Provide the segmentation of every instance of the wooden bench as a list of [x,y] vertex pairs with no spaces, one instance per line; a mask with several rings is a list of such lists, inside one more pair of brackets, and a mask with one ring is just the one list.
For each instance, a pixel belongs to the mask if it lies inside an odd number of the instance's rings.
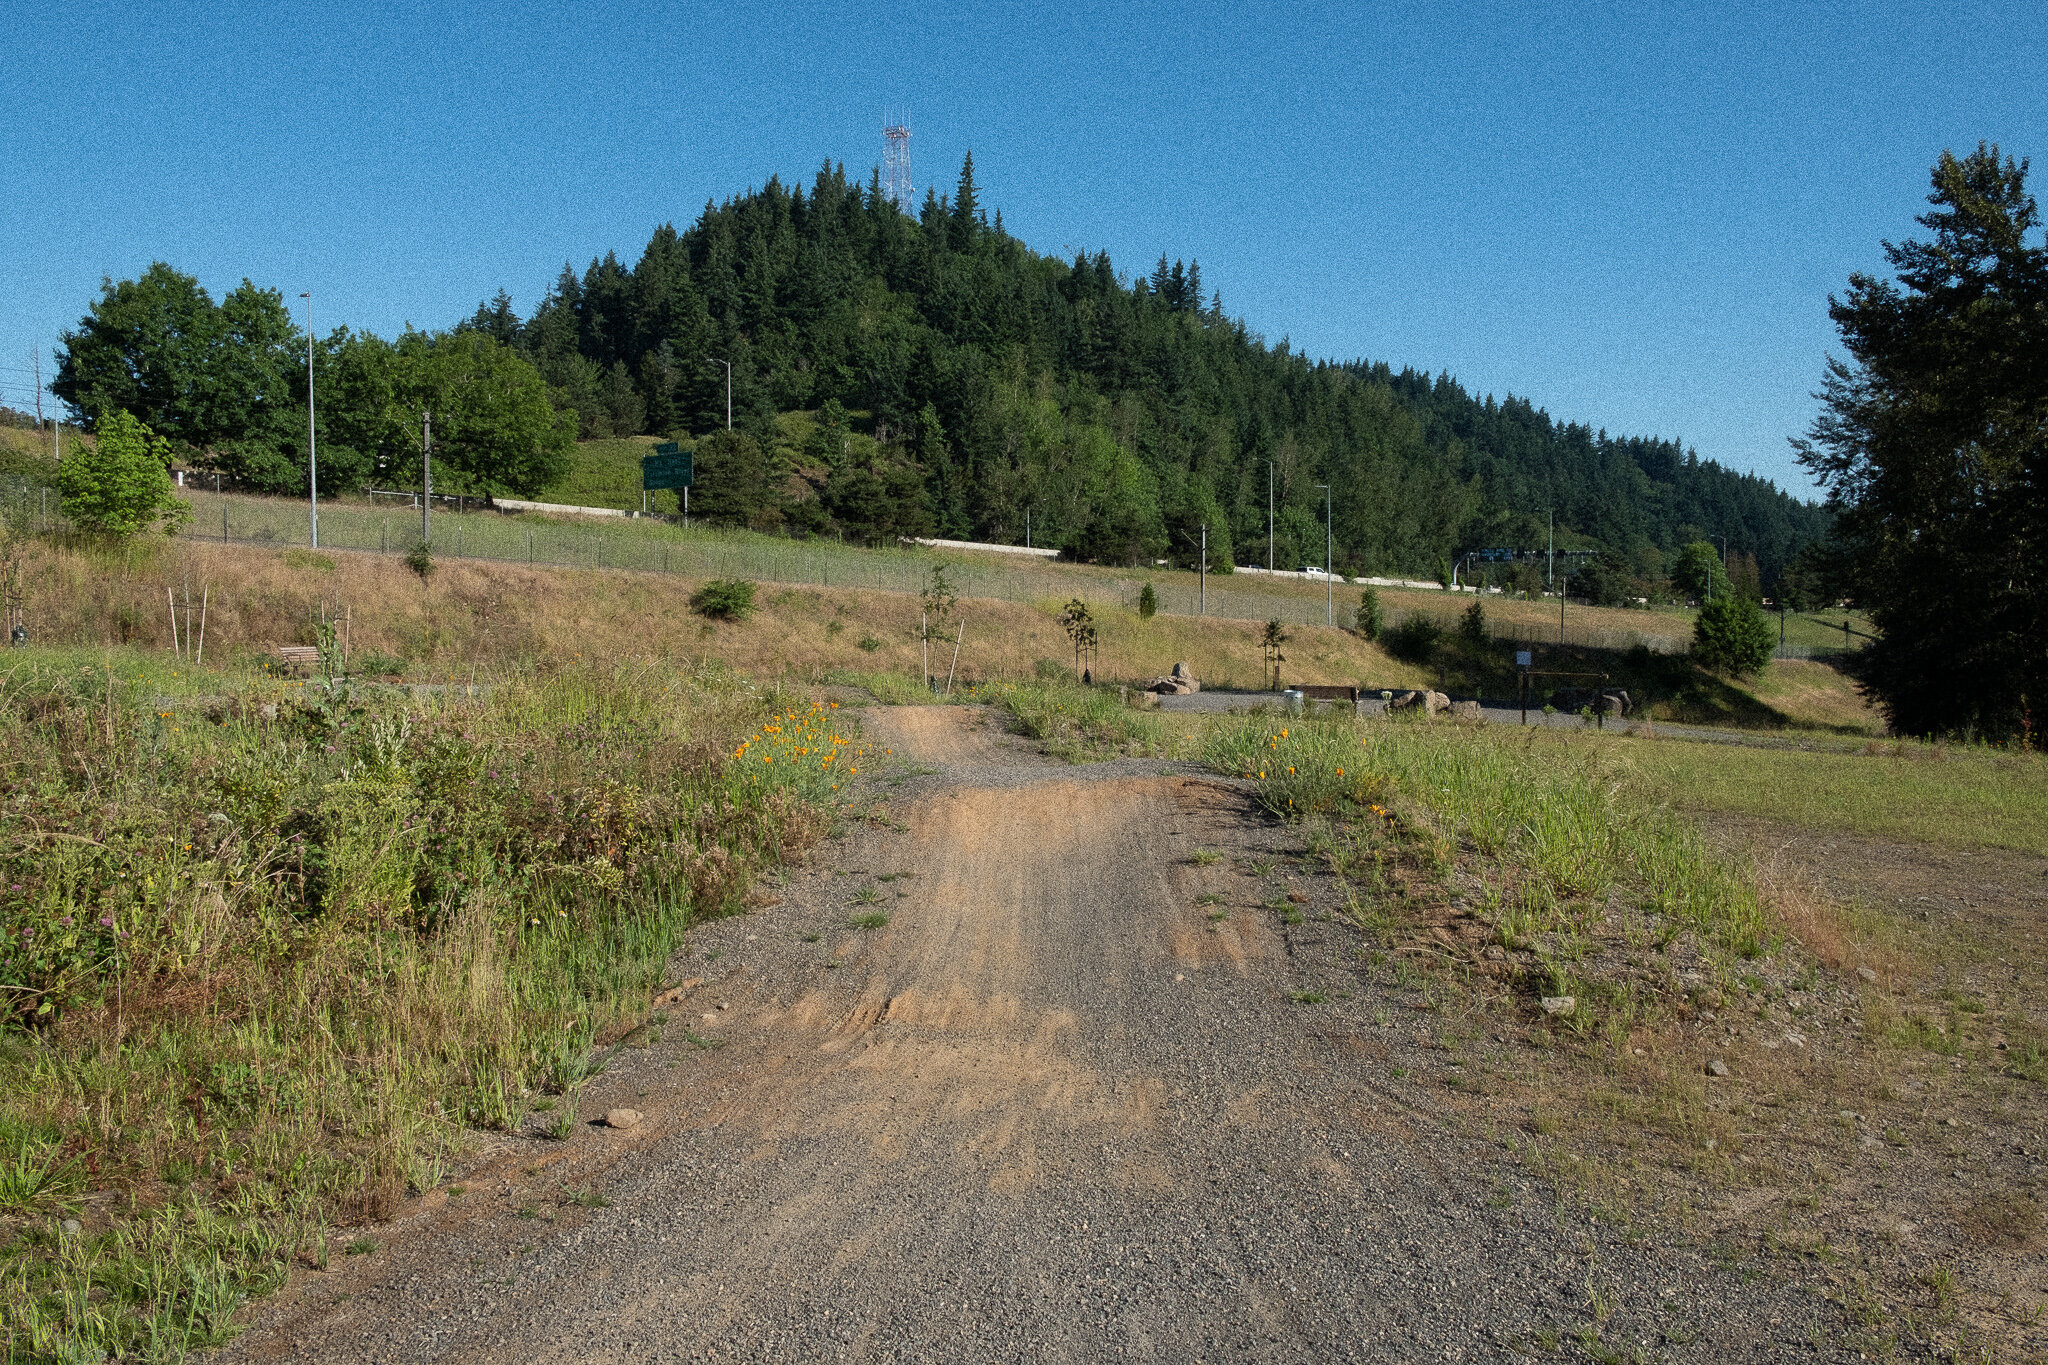
[[1355,706],[1358,700],[1358,687],[1350,685],[1326,685],[1294,684],[1288,689],[1298,692],[1306,699],[1329,701],[1345,701]]
[[310,672],[317,668],[320,662],[320,650],[314,646],[280,646],[273,652],[280,668],[289,672]]

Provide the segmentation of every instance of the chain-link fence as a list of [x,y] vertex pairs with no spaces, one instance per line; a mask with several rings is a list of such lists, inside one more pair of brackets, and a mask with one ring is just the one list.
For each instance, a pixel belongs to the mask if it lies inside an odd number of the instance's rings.
[[[829,540],[800,541],[675,524],[671,519],[628,515],[570,520],[478,510],[475,500],[436,497],[425,527],[434,556],[562,567],[663,572],[694,578],[743,578],[765,583],[857,588],[916,594],[928,585],[931,568],[941,563],[958,595],[1038,604],[1076,597],[1135,608],[1144,585],[1151,581],[1161,613],[1302,625],[1326,623],[1326,596],[1312,589],[1294,592],[1248,586],[1248,576],[1210,575],[1205,586],[1187,573],[1127,573],[1035,559],[1011,567],[989,558],[957,559],[921,546],[867,548]],[[187,488],[195,515],[182,532],[189,538],[284,547],[309,544],[307,507],[287,500],[223,495]],[[415,494],[400,494],[375,502],[323,501],[320,513],[322,547],[403,555],[422,542],[423,525]],[[1619,651],[1639,646],[1661,653],[1681,653],[1690,646],[1690,620],[1675,616],[1668,631],[1625,629],[1573,620],[1575,608],[1567,607],[1563,625],[1490,615],[1487,633],[1502,642],[1573,645]],[[1400,610],[1428,615],[1450,629],[1474,599],[1445,594],[1441,603],[1405,601]],[[1775,656],[1786,659],[1827,659],[1844,652],[1815,644],[1787,643]],[[1338,626],[1348,623],[1357,603],[1357,584],[1340,586],[1330,614]]]

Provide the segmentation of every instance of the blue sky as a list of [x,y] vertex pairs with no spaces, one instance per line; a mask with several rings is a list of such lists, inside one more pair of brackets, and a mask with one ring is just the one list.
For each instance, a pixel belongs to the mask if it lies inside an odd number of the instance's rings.
[[163,258],[222,295],[244,276],[292,295],[314,290],[316,328],[446,326],[503,286],[527,313],[562,266],[616,249],[630,265],[653,228],[780,174],[807,179],[828,157],[862,176],[880,159],[883,113],[909,110],[916,184],[949,188],[971,147],[984,200],[1022,240],[1045,252],[1105,249],[1127,271],[1169,256],[1195,258],[1231,313],[1308,354],[1449,371],[1477,392],[1524,394],[1556,415],[1621,432],[1684,438],[1705,456],[1807,490],[1785,441],[1805,429],[1832,333],[1824,307],[1852,270],[1882,270],[1881,240],[1913,234],[1934,158],[1990,140],[2048,170],[2048,5],[2025,3],[1894,5],[952,5],[745,4],[66,6],[11,7],[6,106],[12,182],[0,205],[0,403],[26,405],[30,356],[80,317],[104,276],[131,277]]

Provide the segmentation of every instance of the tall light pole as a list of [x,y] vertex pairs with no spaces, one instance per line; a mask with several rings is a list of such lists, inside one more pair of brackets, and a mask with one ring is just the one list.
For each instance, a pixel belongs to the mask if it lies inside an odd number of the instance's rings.
[[1333,570],[1331,562],[1333,538],[1330,485],[1318,485],[1326,494],[1326,549],[1324,571],[1326,582],[1326,626],[1334,626],[1333,605]]
[[318,549],[317,467],[313,351],[313,331],[311,319],[310,291],[303,291],[300,296],[306,303],[308,400],[309,512],[310,540],[312,548]]
[[1268,572],[1274,570],[1274,476],[1273,461],[1267,460],[1269,472],[1269,519]]
[[729,432],[732,428],[732,373],[730,361],[717,358],[706,358],[706,363],[716,363],[724,366],[726,375],[726,428]]

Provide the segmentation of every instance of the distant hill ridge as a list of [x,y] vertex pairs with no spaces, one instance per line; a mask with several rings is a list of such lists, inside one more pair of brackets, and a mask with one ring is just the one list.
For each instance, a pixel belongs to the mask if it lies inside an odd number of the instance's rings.
[[[1314,361],[1257,336],[1204,293],[1199,265],[1161,259],[1149,275],[1124,283],[1105,252],[1065,260],[1033,252],[985,214],[969,157],[954,191],[909,216],[829,163],[808,189],[779,182],[706,208],[686,231],[660,226],[630,269],[609,252],[579,274],[566,264],[552,291],[522,320],[503,291],[463,324],[523,350],[578,411],[584,437],[661,433],[700,437],[699,466],[713,472],[693,505],[703,515],[770,528],[1023,542],[1063,546],[1092,559],[1194,561],[1206,522],[1212,565],[1266,563],[1269,460],[1276,508],[1275,565],[1323,562],[1323,484],[1330,484],[1336,567],[1350,573],[1430,574],[1463,547],[1542,545],[1545,509],[1555,509],[1560,545],[1606,550],[1610,570],[1653,582],[1684,541],[1725,535],[1730,554],[1754,556],[1766,581],[1828,526],[1826,512],[1660,438],[1620,437],[1555,419],[1523,398],[1474,398],[1453,379],[1377,363]],[[735,438],[725,438],[726,372],[730,360]]]

